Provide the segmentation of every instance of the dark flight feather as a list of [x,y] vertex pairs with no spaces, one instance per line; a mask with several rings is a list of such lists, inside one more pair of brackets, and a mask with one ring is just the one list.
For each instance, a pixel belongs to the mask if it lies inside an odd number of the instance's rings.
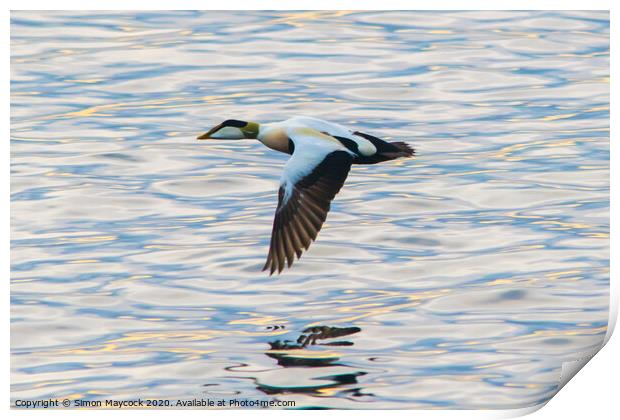
[[286,264],[289,268],[296,258],[300,257],[304,249],[308,249],[310,245],[316,238],[325,220],[330,209],[330,203],[343,185],[349,172],[353,159],[349,153],[342,151],[336,151],[327,155],[321,163],[309,174],[299,180],[292,188],[290,196],[284,202],[286,186],[280,186],[278,197],[278,205],[274,219],[269,253],[263,270],[269,270],[271,274],[282,271]]

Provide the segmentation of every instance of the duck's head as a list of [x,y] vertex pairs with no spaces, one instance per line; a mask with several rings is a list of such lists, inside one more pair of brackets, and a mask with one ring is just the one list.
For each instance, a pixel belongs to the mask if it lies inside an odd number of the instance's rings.
[[249,122],[231,119],[229,119],[217,125],[205,133],[196,138],[200,140],[209,139],[228,139],[232,140],[241,139],[256,139],[259,132],[259,124],[254,122]]

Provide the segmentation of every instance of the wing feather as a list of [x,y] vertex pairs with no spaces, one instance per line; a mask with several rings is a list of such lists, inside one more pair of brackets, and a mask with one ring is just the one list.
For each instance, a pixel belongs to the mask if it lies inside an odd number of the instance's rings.
[[[312,163],[307,157],[303,157],[303,162],[295,161],[296,155],[304,153],[303,148],[296,146],[295,151],[285,169],[278,196],[278,206],[275,214],[269,253],[263,270],[269,270],[272,275],[276,270],[279,274],[284,268],[285,264],[289,267],[293,264],[295,257],[300,258],[303,251],[308,249],[310,245],[316,238],[325,220],[330,209],[330,203],[343,185],[350,169],[353,159],[349,152],[341,150],[327,150],[327,153],[318,154]],[[300,177],[299,171],[304,172]]]

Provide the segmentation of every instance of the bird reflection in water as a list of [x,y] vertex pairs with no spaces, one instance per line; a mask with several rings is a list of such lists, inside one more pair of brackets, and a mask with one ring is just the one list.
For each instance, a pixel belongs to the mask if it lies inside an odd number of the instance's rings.
[[[270,342],[271,350],[294,350],[307,348],[312,345],[343,346],[350,346],[354,344],[349,341],[338,341],[319,343],[316,341],[342,337],[354,334],[362,330],[357,327],[344,327],[314,326],[305,329],[296,341],[286,340],[278,340],[274,342]],[[268,352],[267,355],[276,358],[273,353]],[[275,326],[271,329],[277,329],[282,327]]]
[[[358,397],[368,395],[362,393],[360,388],[350,386],[358,383],[358,377],[363,376],[366,372],[358,370],[354,367],[339,362],[341,354],[327,350],[327,347],[345,347],[355,345],[352,341],[340,339],[362,331],[357,327],[312,326],[307,328],[294,340],[280,340],[269,342],[270,348],[265,354],[270,357],[277,360],[277,364],[288,369],[278,371],[278,378],[271,377],[269,381],[258,381],[258,388],[267,394],[298,393],[307,393],[328,396],[339,392]],[[284,328],[280,326],[267,327],[273,329]]]

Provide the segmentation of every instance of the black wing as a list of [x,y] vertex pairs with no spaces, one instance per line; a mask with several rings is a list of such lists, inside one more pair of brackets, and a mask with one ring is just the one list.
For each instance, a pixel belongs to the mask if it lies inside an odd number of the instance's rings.
[[281,272],[284,268],[286,262],[289,268],[295,259],[295,254],[299,258],[315,239],[323,224],[330,209],[330,203],[343,185],[350,169],[353,159],[351,155],[344,151],[336,151],[330,153],[308,174],[295,183],[287,198],[286,185],[281,185],[279,192],[278,206],[275,215],[269,252],[263,271],[269,269],[271,275],[276,271]]

